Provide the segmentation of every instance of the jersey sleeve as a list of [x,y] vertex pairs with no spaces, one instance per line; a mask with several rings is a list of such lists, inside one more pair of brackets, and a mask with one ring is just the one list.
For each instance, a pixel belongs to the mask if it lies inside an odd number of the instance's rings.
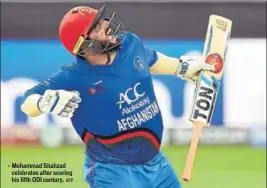
[[143,41],[138,35],[131,33],[131,34],[133,38],[135,42],[136,40],[136,44],[144,54],[147,60],[149,67],[150,67],[157,61],[158,57],[156,51],[149,48],[143,43]]
[[70,78],[69,74],[70,74],[68,70],[62,69],[53,74],[53,75],[43,82],[36,85],[30,89],[25,92],[23,97],[22,102],[23,103],[27,97],[33,94],[36,94],[43,95],[44,93],[47,89],[56,90],[60,89],[69,90],[71,85],[70,82]]
[[145,49],[146,56],[149,62],[149,67],[150,67],[157,61],[158,57],[156,51],[152,50],[145,46],[144,47],[144,51]]

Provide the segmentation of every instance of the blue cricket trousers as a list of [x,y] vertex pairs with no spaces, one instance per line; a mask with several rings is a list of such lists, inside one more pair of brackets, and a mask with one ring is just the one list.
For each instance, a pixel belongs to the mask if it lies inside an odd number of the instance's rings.
[[179,181],[166,156],[160,151],[151,161],[145,164],[141,165],[127,165],[107,164],[91,161],[91,159],[87,157],[85,159],[84,174],[85,181],[93,188],[181,188]]

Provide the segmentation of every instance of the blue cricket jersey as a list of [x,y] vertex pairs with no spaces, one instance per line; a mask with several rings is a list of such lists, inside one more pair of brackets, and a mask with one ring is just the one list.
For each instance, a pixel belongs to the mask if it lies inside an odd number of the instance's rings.
[[78,108],[71,119],[74,128],[86,145],[85,153],[93,160],[104,163],[123,164],[142,164],[148,162],[158,153],[161,143],[163,128],[163,123],[161,113],[155,96],[151,74],[149,68],[156,62],[157,58],[156,52],[149,49],[144,46],[141,39],[133,33],[127,32],[112,64],[108,65],[92,65],[85,61],[79,58],[72,66],[65,66],[59,71],[43,83],[37,85],[25,93],[24,98],[32,94],[38,93],[42,95],[48,89],[56,90],[61,89],[79,92],[82,100]]

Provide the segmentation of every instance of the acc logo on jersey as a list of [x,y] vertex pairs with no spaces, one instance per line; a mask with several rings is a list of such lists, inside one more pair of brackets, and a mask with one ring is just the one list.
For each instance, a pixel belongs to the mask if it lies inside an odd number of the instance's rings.
[[118,105],[119,105],[119,109],[121,109],[123,104],[126,102],[129,105],[137,101],[137,100],[145,95],[145,92],[142,92],[138,91],[138,87],[140,84],[139,82],[135,84],[134,87],[128,88],[124,93],[120,93],[119,98],[120,96],[119,102],[115,103]]
[[143,70],[144,68],[144,62],[142,58],[138,56],[136,58],[135,56],[134,63],[134,67],[138,70]]

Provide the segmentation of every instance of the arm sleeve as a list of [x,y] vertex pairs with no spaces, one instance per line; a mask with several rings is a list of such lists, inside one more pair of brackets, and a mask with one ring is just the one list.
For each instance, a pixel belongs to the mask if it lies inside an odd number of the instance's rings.
[[137,45],[140,51],[145,55],[146,61],[146,63],[147,61],[149,66],[151,74],[165,74],[176,75],[176,73],[179,67],[180,63],[179,59],[167,56],[161,53],[151,49],[144,45],[144,44],[141,38],[138,36],[134,34],[132,34],[132,36],[135,40],[133,41],[138,44]]
[[167,56],[159,52],[156,52],[158,57],[156,62],[150,67],[150,72],[154,74],[165,74],[176,75],[177,71],[179,68],[180,63],[179,59]]
[[42,83],[36,85],[32,88],[26,91],[23,97],[22,103],[23,103],[25,99],[29,96],[34,94],[43,95],[46,90],[48,89],[55,90],[62,89],[66,90],[70,89],[70,85],[71,85],[69,80],[69,71],[65,70],[60,70],[54,74],[49,78]]
[[21,105],[21,110],[26,114],[33,117],[40,115],[41,113],[38,107],[38,102],[40,98],[44,93],[47,89],[55,90],[62,89],[66,90],[70,89],[71,83],[70,85],[69,72],[65,70],[60,70],[53,75],[48,79],[42,83],[38,84],[32,88],[26,91],[23,97]]
[[157,55],[156,51],[152,50],[145,46],[144,45],[144,49],[149,62],[149,67],[153,66],[158,59],[158,55]]

